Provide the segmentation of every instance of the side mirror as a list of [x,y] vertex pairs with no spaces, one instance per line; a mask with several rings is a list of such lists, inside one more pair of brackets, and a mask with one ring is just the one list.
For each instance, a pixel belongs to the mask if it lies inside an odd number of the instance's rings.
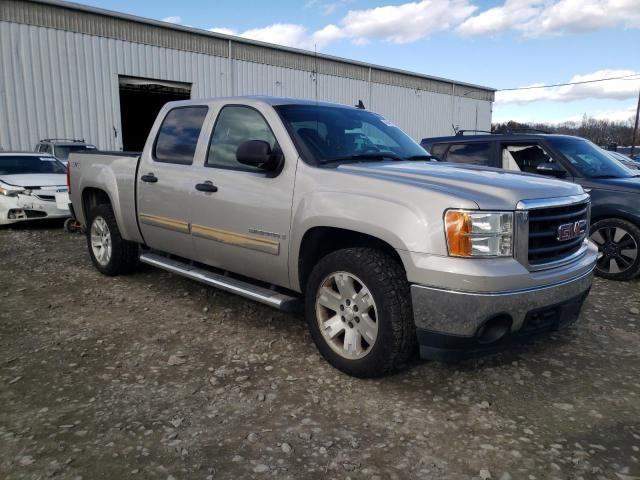
[[280,167],[283,157],[279,151],[272,151],[268,142],[261,140],[249,140],[239,145],[236,152],[236,160],[240,163],[262,169],[266,171],[274,171]]
[[551,176],[559,178],[565,177],[567,173],[560,165],[555,162],[544,162],[539,164],[536,168],[536,173],[542,175]]

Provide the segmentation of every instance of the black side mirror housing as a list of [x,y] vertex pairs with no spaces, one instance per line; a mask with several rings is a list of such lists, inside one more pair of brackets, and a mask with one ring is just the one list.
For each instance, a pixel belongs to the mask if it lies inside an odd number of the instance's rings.
[[283,159],[283,155],[277,148],[272,151],[271,147],[268,142],[261,140],[250,140],[240,144],[236,152],[236,158],[239,163],[259,168],[268,172],[272,172],[280,168]]
[[539,164],[536,168],[536,173],[541,175],[552,176],[558,178],[562,178],[566,176],[567,172],[559,165],[555,162],[544,162]]

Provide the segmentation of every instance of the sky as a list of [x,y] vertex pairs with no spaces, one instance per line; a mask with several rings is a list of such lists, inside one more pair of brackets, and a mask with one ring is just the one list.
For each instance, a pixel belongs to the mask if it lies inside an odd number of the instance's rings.
[[80,3],[154,19],[310,50],[328,54],[501,89],[546,85],[634,75],[630,78],[562,87],[497,92],[492,121],[551,122],[578,121],[585,115],[624,122],[633,118],[640,88],[640,0],[418,0],[409,2],[386,0],[283,0],[276,1],[244,0],[225,1],[219,0],[99,0],[81,0]]

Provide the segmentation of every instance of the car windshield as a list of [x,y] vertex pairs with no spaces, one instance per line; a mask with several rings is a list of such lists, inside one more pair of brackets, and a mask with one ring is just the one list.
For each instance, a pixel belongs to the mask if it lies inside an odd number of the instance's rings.
[[66,173],[66,167],[59,161],[52,157],[26,156],[28,155],[20,156],[18,155],[14,156],[0,155],[0,175],[30,174],[43,173],[49,173],[62,174]]
[[302,158],[308,163],[316,165],[338,164],[346,162],[389,160],[431,160],[430,154],[401,130],[379,115],[368,111],[348,108],[307,105],[283,105],[275,107],[294,141]]
[[567,137],[563,138],[555,138],[553,144],[560,151],[577,171],[585,178],[626,178],[636,176],[633,172],[620,163],[616,161],[601,149],[591,142],[581,138],[573,137]]
[[66,161],[68,158],[70,153],[75,152],[86,150],[95,150],[96,147],[92,145],[80,144],[76,145],[55,145],[55,154],[56,158]]

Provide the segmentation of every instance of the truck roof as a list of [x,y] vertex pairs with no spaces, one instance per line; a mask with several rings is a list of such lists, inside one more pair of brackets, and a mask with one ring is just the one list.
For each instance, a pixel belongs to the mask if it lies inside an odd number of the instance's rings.
[[545,133],[510,133],[494,133],[471,135],[461,135],[434,137],[426,137],[421,140],[421,143],[453,143],[458,142],[463,143],[477,141],[498,140],[502,140],[506,139],[514,141],[529,140],[544,138],[583,138],[569,135]]
[[308,105],[330,107],[335,107],[357,109],[355,105],[349,105],[305,99],[285,97],[253,95],[247,96],[217,97],[185,100],[184,101],[168,102],[172,104],[189,105],[199,105],[223,102],[245,101],[246,102],[259,102],[273,106],[282,105]]

